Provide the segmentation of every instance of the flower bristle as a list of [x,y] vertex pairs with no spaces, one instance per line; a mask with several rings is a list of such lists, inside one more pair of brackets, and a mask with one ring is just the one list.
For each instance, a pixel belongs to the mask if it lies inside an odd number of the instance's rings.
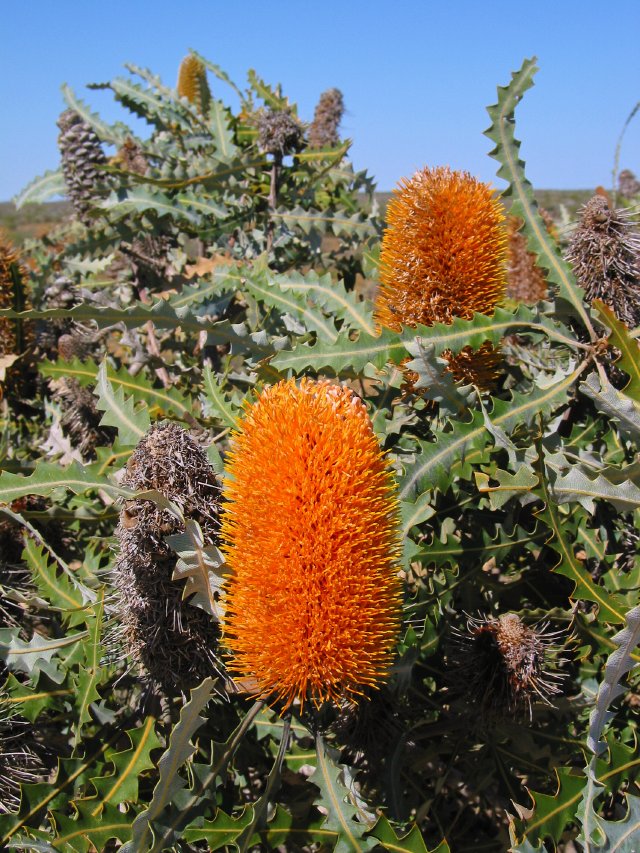
[[351,700],[383,682],[390,665],[401,616],[400,589],[396,566],[399,550],[396,487],[392,473],[375,436],[363,402],[349,389],[329,382],[304,379],[297,386],[292,379],[266,389],[247,411],[234,440],[228,463],[227,501],[221,534],[232,577],[228,585],[225,636],[233,656],[231,672],[255,680],[259,696],[281,704],[283,711],[296,700],[319,706],[325,701]]
[[454,641],[450,658],[450,668],[454,695],[458,695],[472,708],[481,712],[484,723],[525,712],[532,716],[532,702],[538,700],[550,705],[550,697],[561,692],[558,682],[564,676],[552,670],[551,651],[557,635],[548,631],[548,624],[526,625],[518,614],[506,613],[495,618],[489,617],[467,618],[466,630],[454,632]]
[[479,181],[466,172],[453,171],[447,167],[426,168],[401,182],[387,208],[387,227],[383,237],[380,264],[381,285],[376,300],[376,318],[381,325],[393,329],[421,324],[448,323],[455,317],[469,318],[476,312],[491,314],[505,291],[506,236],[504,208],[491,187]]

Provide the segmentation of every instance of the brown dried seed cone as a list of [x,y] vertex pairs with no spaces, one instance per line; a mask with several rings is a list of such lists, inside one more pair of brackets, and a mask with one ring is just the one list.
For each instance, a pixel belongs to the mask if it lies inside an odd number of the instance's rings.
[[126,171],[141,175],[145,175],[149,169],[149,165],[142,149],[132,138],[128,137],[119,149],[116,155],[110,162]]
[[571,264],[579,284],[584,288],[587,300],[600,299],[612,309],[618,318],[632,329],[640,324],[640,236],[634,226],[627,211],[619,209],[612,209],[605,198],[595,194],[581,209],[581,219],[573,234],[566,255],[567,259]]
[[208,113],[211,102],[211,94],[207,79],[206,68],[201,60],[190,54],[182,60],[179,70],[177,90],[179,96],[187,98],[203,116]]
[[[0,230],[0,308],[7,309],[16,307],[16,297],[14,277],[14,272],[22,282],[26,282],[26,274],[21,262],[19,253],[4,233]],[[0,356],[14,353],[18,355],[18,349],[23,350],[33,343],[34,336],[33,322],[22,322],[22,341],[18,341],[18,329],[15,321],[7,319],[0,319]],[[25,310],[30,307],[28,303],[22,306]]]
[[630,199],[640,194],[640,182],[631,170],[625,169],[620,172],[618,182],[618,188],[620,195],[625,198]]
[[474,350],[469,346],[465,347],[460,353],[454,354],[450,351],[443,352],[443,357],[447,359],[448,364],[446,370],[452,374],[455,381],[465,385],[474,385],[482,391],[491,391],[495,389],[499,380],[503,358],[500,348],[494,348],[490,342],[485,341],[478,350]]
[[528,304],[534,304],[546,298],[548,291],[547,282],[541,270],[536,264],[535,254],[527,250],[527,242],[520,230],[522,222],[518,217],[510,216],[507,224],[508,234],[507,295],[511,299]]
[[[161,511],[152,501],[130,500],[125,503],[116,532],[121,549],[113,570],[113,582],[116,590],[117,614],[127,652],[146,677],[168,694],[194,687],[206,676],[216,674],[218,664],[216,653],[220,630],[210,615],[182,599],[183,585],[171,580],[176,563],[176,555],[165,542],[165,536],[181,531],[181,524],[166,511]],[[123,484],[135,490],[155,489],[180,506],[186,516],[197,521],[202,530],[205,544],[218,543],[220,486],[204,452],[182,428],[172,422],[153,425],[142,439],[128,462]]]
[[562,677],[553,670],[550,653],[554,635],[549,633],[546,625],[528,627],[516,613],[507,613],[495,618],[468,618],[465,630],[455,633],[450,656],[451,683],[454,696],[463,700],[475,714],[480,712],[483,723],[525,711],[531,714],[532,703],[538,700],[550,704],[549,697],[561,692],[557,683]]
[[85,462],[96,458],[96,447],[107,445],[115,439],[115,429],[99,426],[103,415],[96,407],[96,398],[90,390],[80,385],[76,379],[69,377],[65,377],[50,383],[53,399],[60,403],[62,410],[61,424],[64,432],[69,438],[73,447],[77,449]]
[[314,119],[309,129],[309,146],[315,148],[332,147],[338,145],[340,139],[338,130],[344,111],[344,102],[342,92],[335,87],[322,93],[315,109]]

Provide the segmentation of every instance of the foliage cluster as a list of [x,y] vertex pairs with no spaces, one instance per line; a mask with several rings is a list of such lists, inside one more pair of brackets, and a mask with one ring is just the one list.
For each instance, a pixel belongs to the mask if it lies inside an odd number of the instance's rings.
[[[545,298],[530,305],[507,298],[490,314],[452,312],[451,321],[379,329],[373,314],[383,225],[361,202],[374,183],[347,161],[348,140],[320,146],[287,98],[252,72],[242,90],[219,67],[193,53],[176,92],[144,68],[98,86],[151,128],[143,139],[123,123],[107,124],[67,87],[61,169],[35,180],[16,201],[21,204],[76,190],[75,216],[4,264],[0,318],[13,344],[0,354],[1,411],[0,462],[0,646],[3,668],[0,768],[11,749],[20,755],[18,780],[0,791],[0,848],[48,851],[253,850],[533,851],[573,845],[586,852],[633,850],[640,833],[637,733],[640,568],[636,552],[640,497],[640,347],[637,336],[603,300],[589,303],[564,255],[563,236],[545,226],[520,160],[514,113],[537,68],[527,59],[489,109],[492,150],[528,251],[546,281]],[[397,479],[402,540],[403,622],[387,683],[358,700],[282,709],[251,698],[252,684],[229,676],[222,624],[226,570],[218,536],[230,435],[245,407],[266,386],[297,377],[336,379],[359,394]],[[463,382],[445,368],[452,357],[486,347],[502,355],[491,391]]]

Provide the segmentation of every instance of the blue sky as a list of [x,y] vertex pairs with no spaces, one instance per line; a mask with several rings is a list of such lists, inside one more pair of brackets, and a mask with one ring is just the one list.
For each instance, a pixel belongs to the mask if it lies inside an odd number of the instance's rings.
[[[86,83],[105,81],[124,73],[125,61],[149,68],[174,86],[179,62],[191,46],[225,69],[240,86],[246,82],[246,71],[252,67],[269,83],[281,82],[285,93],[298,104],[301,117],[311,121],[319,92],[335,85],[343,91],[347,108],[342,132],[354,140],[351,156],[356,168],[367,168],[383,191],[424,165],[448,164],[495,183],[495,163],[486,155],[492,145],[482,134],[488,123],[485,106],[496,101],[496,85],[504,85],[525,57],[538,56],[540,72],[517,112],[517,130],[530,181],[539,188],[594,188],[598,183],[609,187],[616,142],[626,117],[640,98],[640,0],[566,0],[523,2],[400,0],[325,0],[321,3],[196,0],[104,0],[2,0],[3,39],[0,54],[0,201],[10,198],[34,176],[58,164],[56,118],[64,107],[59,87],[64,81],[107,118],[126,118],[107,93],[87,91]],[[640,174],[640,114],[629,126],[622,149],[621,164]],[[211,80],[215,93],[227,100],[229,94]]]

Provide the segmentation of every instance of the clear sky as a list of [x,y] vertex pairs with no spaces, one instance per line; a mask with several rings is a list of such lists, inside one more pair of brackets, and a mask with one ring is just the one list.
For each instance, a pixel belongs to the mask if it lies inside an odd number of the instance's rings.
[[[488,124],[485,106],[496,101],[496,85],[505,85],[525,57],[538,56],[540,71],[517,112],[517,130],[530,181],[539,188],[590,188],[609,185],[616,143],[626,117],[640,98],[640,0],[508,0],[451,0],[447,2],[428,0],[270,0],[171,0],[0,0],[3,35],[0,51],[0,200],[7,200],[36,175],[58,165],[56,118],[64,107],[59,86],[65,81],[107,119],[127,118],[107,92],[86,90],[86,83],[106,81],[124,73],[125,61],[149,68],[170,85],[175,85],[179,62],[191,46],[224,69],[242,86],[251,67],[269,83],[281,82],[285,93],[298,104],[301,118],[311,120],[319,92],[334,85],[343,91],[347,109],[342,132],[354,140],[351,156],[356,168],[367,168],[383,191],[424,165],[448,164],[494,182],[495,162],[487,157],[491,142],[481,134]],[[640,114],[627,130],[620,164],[640,174]],[[226,101],[229,92],[212,79],[213,90]]]

